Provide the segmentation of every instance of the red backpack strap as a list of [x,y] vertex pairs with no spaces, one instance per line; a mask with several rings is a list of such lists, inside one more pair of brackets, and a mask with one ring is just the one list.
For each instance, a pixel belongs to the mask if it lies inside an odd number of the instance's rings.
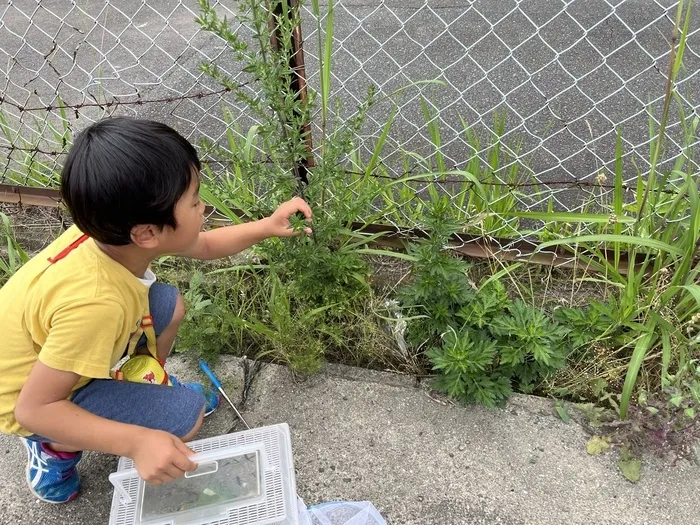
[[54,257],[49,257],[48,260],[52,265],[68,256],[69,254],[83,243],[89,238],[86,234],[84,234],[64,249]]
[[163,366],[165,364],[158,359],[157,352],[157,337],[155,333],[154,326],[153,317],[149,314],[142,316],[141,327],[146,338],[147,342],[147,347],[151,355]]

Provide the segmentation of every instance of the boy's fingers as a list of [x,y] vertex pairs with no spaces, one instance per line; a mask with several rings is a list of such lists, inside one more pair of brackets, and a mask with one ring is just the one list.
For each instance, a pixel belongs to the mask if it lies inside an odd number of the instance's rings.
[[175,478],[167,472],[163,472],[159,474],[158,475],[157,479],[151,481],[152,484],[157,485],[171,481]]
[[165,482],[172,481],[183,476],[184,472],[172,466],[165,472],[161,475],[161,479]]
[[183,454],[177,458],[174,462],[176,467],[183,471],[193,471],[197,468],[197,464],[190,460],[189,457],[195,453],[181,441],[177,440],[178,441],[176,445],[179,451]]
[[172,479],[176,479],[182,477],[185,473],[186,472],[173,464],[166,471],[165,475],[171,477]]
[[304,205],[300,206],[300,210],[305,216],[307,220],[307,221],[311,221],[312,217],[312,213],[311,209],[306,202],[302,201]]
[[[286,229],[284,233],[279,236],[289,237],[301,235],[302,231],[298,230],[294,230],[291,226]],[[304,228],[303,233],[310,235],[313,234],[313,230],[310,228]]]
[[186,472],[191,472],[197,469],[197,464],[188,459],[186,456],[180,456],[173,461],[174,466],[181,471]]
[[312,212],[310,207],[301,197],[296,197],[290,202],[294,203],[296,208],[294,212],[299,211],[303,213],[307,220],[311,220],[312,216]]
[[190,456],[196,453],[186,445],[183,441],[178,438],[176,438],[176,447],[184,454],[189,457]]

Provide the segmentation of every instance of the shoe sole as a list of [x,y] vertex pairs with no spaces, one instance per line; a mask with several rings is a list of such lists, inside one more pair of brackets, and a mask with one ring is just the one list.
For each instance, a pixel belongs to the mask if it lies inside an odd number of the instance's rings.
[[23,439],[22,442],[27,452],[27,465],[25,469],[25,477],[30,490],[35,497],[43,502],[53,504],[61,504],[70,502],[76,499],[79,495],[79,491],[77,491],[73,494],[65,501],[54,501],[46,499],[41,496],[36,492],[32,486],[31,481],[31,475],[30,471],[31,467],[31,458],[33,453],[30,447],[27,443],[27,441]]
[[221,401],[221,397],[222,396],[218,395],[218,401],[217,406],[210,411],[209,412],[205,412],[203,417],[205,418],[212,414],[213,413],[219,408]]

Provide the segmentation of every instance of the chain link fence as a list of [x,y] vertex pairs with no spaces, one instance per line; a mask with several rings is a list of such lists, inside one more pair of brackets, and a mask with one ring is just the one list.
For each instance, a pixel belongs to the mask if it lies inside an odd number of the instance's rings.
[[[13,0],[0,7],[0,67],[2,87],[0,150],[6,153],[5,168],[0,174],[0,181],[31,186],[51,186],[56,184],[56,172],[70,136],[93,122],[110,115],[128,115],[159,120],[170,124],[196,144],[203,138],[218,143],[226,131],[223,108],[227,108],[234,119],[246,125],[245,110],[234,105],[224,89],[199,69],[200,64],[213,62],[234,78],[243,78],[240,64],[234,63],[229,51],[218,37],[200,29],[194,18],[199,14],[198,1],[112,1]],[[211,2],[222,15],[234,18],[233,2]],[[251,33],[247,28],[239,26],[237,31]]]
[[[494,122],[500,116],[505,118],[505,128],[500,137],[509,154],[495,176],[502,183],[524,190],[512,192],[522,209],[540,209],[553,198],[555,210],[580,211],[592,198],[604,200],[612,189],[617,131],[622,133],[626,183],[650,170],[650,114],[657,130],[666,90],[671,38],[678,2],[609,0],[538,1],[534,0],[480,0],[467,2],[418,0],[370,2],[363,0],[339,0],[334,8],[333,93],[349,106],[363,102],[368,83],[376,83],[385,95],[419,80],[441,80],[445,85],[404,91],[398,98],[400,107],[387,147],[397,157],[410,150],[429,157],[435,150],[428,123],[439,123],[442,153],[449,169],[463,169],[474,153],[487,162],[489,139],[495,139]],[[686,139],[678,115],[681,108],[689,119],[698,115],[700,87],[700,19],[697,8],[692,15],[683,68],[677,82],[679,95],[672,106],[663,166],[667,168],[680,153]],[[316,27],[309,23],[305,30],[307,71],[311,85],[318,84],[318,49],[308,43],[316,40]],[[387,112],[370,113],[367,155],[386,122]],[[508,179],[513,163],[531,175],[523,183]],[[468,139],[467,130],[482,138],[479,145]],[[402,162],[391,165],[394,175],[401,174]],[[429,117],[421,108],[422,97],[428,105]],[[698,145],[697,135],[689,143]]]
[[[475,154],[485,162],[498,116],[505,119],[501,138],[505,153],[491,183],[506,186],[521,210],[542,208],[552,202],[558,210],[581,211],[591,197],[604,198],[614,165],[616,132],[622,132],[626,182],[649,170],[649,114],[657,129],[665,92],[672,30],[678,2],[655,0],[337,0],[334,9],[331,97],[342,100],[341,118],[347,119],[365,98],[369,83],[377,85],[380,97],[412,85],[391,98],[399,107],[385,151],[384,169],[392,177],[406,172],[406,159],[435,158],[435,124],[439,124],[441,154],[448,169],[464,169]],[[55,170],[65,152],[65,137],[107,114],[129,114],[162,120],[196,143],[204,138],[222,144],[228,126],[223,116],[225,107],[243,130],[255,120],[198,67],[202,62],[212,62],[242,84],[249,80],[219,38],[201,30],[194,20],[199,11],[197,0],[115,1],[10,0],[0,10],[0,69],[3,78],[0,147],[7,155],[0,182],[38,186],[55,186]],[[698,114],[697,98],[700,91],[700,19],[695,8],[668,129],[669,137],[664,153],[665,167],[679,155],[686,139],[678,115],[681,108],[689,118]],[[322,22],[318,25],[307,4],[302,12],[308,86],[319,89],[319,38],[323,39],[327,6],[321,6]],[[368,156],[386,122],[392,104],[381,104],[370,111],[358,145]],[[234,18],[236,1],[222,0],[211,3],[230,19]],[[441,186],[458,201],[460,189]],[[520,168],[518,182],[509,177],[515,164]],[[70,110],[58,111],[58,105],[69,105]],[[421,80],[441,83],[415,85]],[[689,139],[697,147],[698,136]]]

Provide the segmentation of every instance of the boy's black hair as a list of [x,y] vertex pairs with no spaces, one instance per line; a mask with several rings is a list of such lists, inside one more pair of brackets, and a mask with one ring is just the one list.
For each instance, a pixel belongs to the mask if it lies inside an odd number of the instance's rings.
[[165,226],[177,227],[174,212],[175,205],[186,191],[201,167],[196,151],[188,141],[167,125],[153,121],[119,117],[102,120],[88,127],[78,135],[69,153],[61,175],[61,193],[75,223],[81,231],[101,243],[120,246],[131,244],[130,233],[135,225],[152,224],[161,228]]

